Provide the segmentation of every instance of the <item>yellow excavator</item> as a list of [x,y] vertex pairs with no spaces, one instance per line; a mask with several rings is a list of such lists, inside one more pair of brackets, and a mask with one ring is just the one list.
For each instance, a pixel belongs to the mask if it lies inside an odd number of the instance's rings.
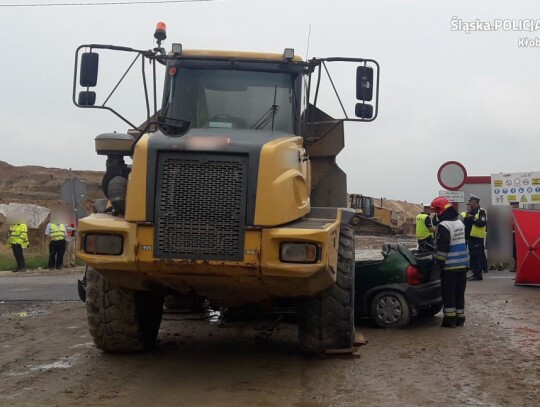
[[355,215],[352,224],[356,234],[396,234],[391,222],[392,213],[390,209],[384,208],[381,206],[377,206],[374,198],[358,194],[349,194],[349,207],[355,211]]

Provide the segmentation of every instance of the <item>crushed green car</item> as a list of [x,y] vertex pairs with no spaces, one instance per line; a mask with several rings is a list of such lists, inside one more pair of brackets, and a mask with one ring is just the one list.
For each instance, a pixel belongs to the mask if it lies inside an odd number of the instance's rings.
[[411,251],[402,244],[390,244],[384,243],[382,249],[383,260],[355,261],[355,319],[371,318],[377,326],[384,328],[401,328],[407,326],[413,317],[418,315],[427,316],[433,316],[442,310],[442,301],[440,275],[436,270],[432,270],[432,255],[428,252],[417,252]]

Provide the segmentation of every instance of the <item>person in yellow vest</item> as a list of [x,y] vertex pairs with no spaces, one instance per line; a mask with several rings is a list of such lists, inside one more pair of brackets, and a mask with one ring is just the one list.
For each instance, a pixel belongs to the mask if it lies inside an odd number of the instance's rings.
[[424,209],[416,218],[416,235],[418,242],[418,249],[426,251],[434,251],[434,242],[433,235],[436,229],[433,225],[430,215],[430,205],[424,205]]
[[470,259],[470,267],[473,274],[469,279],[471,281],[478,281],[483,280],[483,272],[487,272],[487,261],[485,251],[485,239],[487,235],[487,214],[485,210],[479,206],[480,198],[471,194],[468,204],[470,205],[470,209],[467,214],[464,221],[465,225],[466,233],[468,233],[468,244]]
[[63,223],[59,219],[55,219],[54,213],[51,217],[51,221],[47,226],[44,233],[50,238],[49,247],[49,257],[48,266],[49,270],[58,269],[62,269],[64,256],[66,248],[66,235],[68,231],[74,230],[74,228],[70,227]]
[[28,247],[28,243],[27,226],[25,223],[19,222],[11,225],[9,231],[9,236],[6,243],[7,247],[12,249],[17,265],[13,272],[22,272],[26,271],[25,266],[25,261],[24,257],[23,250]]

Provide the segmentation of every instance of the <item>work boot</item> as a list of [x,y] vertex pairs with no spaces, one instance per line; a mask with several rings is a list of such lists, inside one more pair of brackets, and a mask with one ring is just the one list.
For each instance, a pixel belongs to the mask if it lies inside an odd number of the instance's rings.
[[458,319],[454,316],[444,316],[441,325],[441,327],[454,328],[456,327],[456,323],[457,323],[456,319]]
[[483,279],[483,277],[475,275],[474,275],[470,277],[469,276],[468,281],[482,281]]
[[460,327],[464,326],[465,320],[465,316],[461,316],[463,317],[456,317],[456,327]]

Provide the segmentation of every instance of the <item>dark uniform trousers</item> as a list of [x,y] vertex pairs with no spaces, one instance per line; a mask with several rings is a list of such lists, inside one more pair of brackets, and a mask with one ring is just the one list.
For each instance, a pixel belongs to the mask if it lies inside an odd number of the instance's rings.
[[456,309],[461,315],[465,307],[465,292],[467,280],[466,269],[460,269],[462,270],[450,271],[441,271],[441,284],[443,304],[445,309]]
[[63,259],[66,247],[66,239],[51,241],[49,244],[49,255],[48,268],[51,269],[56,267],[58,269],[62,268],[63,263]]
[[24,258],[22,246],[19,244],[12,244],[12,250],[17,263],[17,270],[25,269],[25,260]]
[[487,270],[487,261],[485,253],[484,239],[476,237],[471,236],[468,241],[468,245],[470,258],[470,267],[475,277],[482,277],[482,272]]

